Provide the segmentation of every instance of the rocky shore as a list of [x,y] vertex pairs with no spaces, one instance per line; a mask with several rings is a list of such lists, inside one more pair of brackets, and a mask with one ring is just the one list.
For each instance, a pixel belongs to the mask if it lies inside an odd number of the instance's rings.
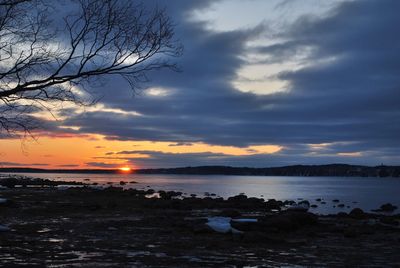
[[400,267],[400,216],[393,204],[385,204],[374,213],[368,213],[356,208],[349,213],[322,216],[306,212],[307,202],[267,200],[239,195],[225,199],[212,196],[201,198],[193,196],[184,198],[180,192],[129,189],[125,190],[118,187],[98,188],[82,185],[61,190],[51,185],[32,187],[28,184],[23,187],[2,187],[0,193],[0,266],[9,267],[27,266],[32,267],[238,267]]

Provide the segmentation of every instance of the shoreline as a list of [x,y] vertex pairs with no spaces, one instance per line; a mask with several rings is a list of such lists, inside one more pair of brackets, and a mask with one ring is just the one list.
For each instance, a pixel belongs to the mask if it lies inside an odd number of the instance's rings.
[[[0,232],[0,266],[29,264],[32,268],[45,265],[60,266],[96,266],[101,264],[113,267],[123,266],[174,267],[216,267],[267,266],[278,267],[287,265],[340,267],[369,265],[395,266],[400,264],[397,247],[400,243],[400,216],[396,210],[390,215],[374,214],[356,210],[349,214],[341,213],[334,215],[318,215],[303,211],[278,211],[284,201],[249,198],[243,195],[234,196],[227,199],[206,197],[202,198],[197,197],[175,198],[182,193],[159,191],[159,198],[147,198],[154,190],[122,189],[118,187],[110,187],[102,190],[85,187],[60,190],[55,187],[23,187],[0,190],[0,196],[8,201],[0,205],[0,225],[8,227],[8,231]],[[226,231],[222,233],[214,230],[213,226]]]
[[49,173],[72,174],[138,174],[161,175],[230,175],[253,176],[292,176],[315,177],[376,177],[383,178],[387,177],[396,178],[400,178],[400,166],[387,166],[385,165],[373,166],[342,164],[337,164],[313,165],[297,165],[274,167],[243,167],[221,166],[194,166],[170,168],[153,168],[124,171],[120,169],[46,169],[19,167],[0,168],[0,173]]

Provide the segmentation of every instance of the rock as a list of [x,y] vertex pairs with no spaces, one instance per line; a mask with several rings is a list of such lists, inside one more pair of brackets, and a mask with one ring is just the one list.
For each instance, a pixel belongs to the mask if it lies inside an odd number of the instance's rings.
[[265,229],[271,229],[271,228],[284,231],[294,231],[300,228],[308,225],[312,225],[317,224],[318,220],[317,216],[311,213],[306,212],[290,211],[285,211],[285,212],[260,219],[258,225]]
[[347,213],[343,212],[339,212],[338,214],[337,212],[337,217],[341,218],[345,218],[349,216]]
[[[265,200],[263,198],[251,197],[246,200],[249,202],[255,204],[263,205],[264,207]],[[282,202],[280,201],[279,201],[280,203]]]
[[365,219],[367,215],[366,215],[362,209],[358,208],[354,208],[349,214],[350,217],[356,219]]
[[326,202],[325,201],[321,201],[321,204],[326,204]]
[[310,207],[310,202],[306,200],[300,202],[297,204],[301,205],[305,205],[309,207]]
[[281,210],[281,206],[284,204],[280,201],[278,201],[274,199],[269,199],[265,204],[267,210]]
[[182,192],[168,191],[167,192],[162,190],[158,191],[158,193],[160,197],[161,198],[166,200],[170,200],[174,197],[176,197],[182,195]]
[[229,217],[209,217],[208,220],[209,221],[205,224],[207,225],[213,230],[216,232],[221,233],[228,233],[232,231],[232,227],[230,223],[231,222],[231,218]]
[[151,195],[155,193],[155,190],[151,189],[148,189],[146,192],[147,195]]
[[306,212],[310,208],[310,204],[309,201],[302,201],[297,204],[294,204],[287,207],[287,210],[292,211],[302,211]]
[[296,202],[292,200],[285,200],[283,203],[284,206],[291,205],[297,204],[296,203]]
[[247,200],[248,197],[247,196],[243,194],[240,194],[232,197],[230,197],[226,200],[233,202],[239,202]]
[[387,212],[392,212],[397,209],[397,206],[395,206],[390,203],[388,203],[381,205],[380,210],[380,211]]
[[313,204],[309,207],[313,208],[317,208],[319,206],[315,204]]
[[346,207],[345,206],[344,204],[338,204],[337,207],[342,208]]
[[337,203],[341,202],[337,199],[333,199],[335,200],[332,200],[332,202]]
[[318,198],[314,201],[321,202],[323,200],[320,198]]
[[125,185],[127,183],[123,181],[120,181],[119,184],[121,185]]

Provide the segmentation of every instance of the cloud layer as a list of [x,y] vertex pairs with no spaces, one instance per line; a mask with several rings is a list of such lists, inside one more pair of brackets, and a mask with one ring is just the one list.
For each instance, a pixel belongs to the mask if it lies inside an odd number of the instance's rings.
[[[281,29],[272,45],[259,42],[268,34],[269,26],[262,23],[255,27],[224,32],[214,32],[207,27],[207,23],[188,19],[188,13],[199,8],[207,8],[211,1],[171,1],[169,9],[177,24],[177,34],[185,47],[184,56],[177,60],[182,72],[161,71],[149,74],[152,81],[148,85],[152,90],[142,92],[133,98],[125,82],[115,78],[109,80],[107,86],[98,89],[103,97],[102,102],[109,110],[80,113],[69,109],[64,126],[79,126],[79,133],[98,133],[106,135],[109,139],[130,140],[171,141],[177,145],[198,142],[217,145],[227,145],[243,147],[260,144],[276,144],[285,148],[275,155],[257,155],[238,157],[206,153],[194,154],[170,154],[156,151],[147,152],[151,158],[131,160],[147,166],[163,166],[209,164],[223,164],[257,166],[281,165],[299,163],[351,162],[361,164],[394,164],[399,162],[400,134],[400,75],[400,37],[398,33],[400,2],[395,0],[345,2],[334,8],[325,17],[303,16],[291,25]],[[279,74],[277,78],[288,83],[288,88],[281,92],[261,95],[252,93],[250,82],[248,92],[239,91],[233,83],[242,67],[251,64],[245,57],[250,53],[254,54],[267,66],[271,63],[285,64],[297,57],[302,56],[302,67],[295,70],[289,69]],[[319,147],[311,144],[326,144]]]

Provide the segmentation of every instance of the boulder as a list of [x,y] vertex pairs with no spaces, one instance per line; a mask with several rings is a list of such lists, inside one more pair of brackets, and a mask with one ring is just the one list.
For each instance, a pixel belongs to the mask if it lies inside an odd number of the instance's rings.
[[284,204],[280,201],[278,201],[274,199],[269,199],[269,200],[265,202],[266,209],[269,210],[281,210],[281,206]]
[[309,201],[302,201],[297,204],[294,204],[287,207],[287,210],[292,211],[300,211],[304,212],[308,211],[309,207],[310,209],[310,205]]
[[306,207],[310,207],[310,202],[306,200],[300,202],[297,204],[301,205],[305,205]]
[[339,212],[339,214],[338,212],[336,216],[340,218],[347,218],[349,215],[347,213],[343,212]]
[[230,202],[240,202],[245,201],[249,198],[247,196],[243,194],[241,194],[231,197],[230,196],[227,200]]
[[365,219],[367,216],[362,209],[358,208],[354,208],[349,214],[350,217],[356,219]]
[[286,211],[276,215],[269,216],[264,218],[261,218],[258,224],[261,228],[266,229],[275,229],[283,231],[294,231],[300,228],[307,226],[317,224],[318,220],[317,216],[314,214],[306,212],[292,211]]
[[395,206],[390,203],[388,203],[381,205],[380,210],[380,211],[387,212],[392,212],[397,209],[397,206]]
[[296,203],[296,202],[292,200],[285,200],[283,203],[284,206],[291,205],[297,204]]

